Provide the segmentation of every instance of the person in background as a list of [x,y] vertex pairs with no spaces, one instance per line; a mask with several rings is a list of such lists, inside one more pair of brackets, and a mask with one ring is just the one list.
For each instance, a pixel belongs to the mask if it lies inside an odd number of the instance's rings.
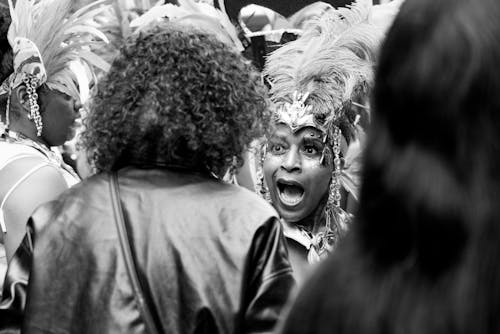
[[[29,224],[32,231],[25,240],[25,252],[17,254],[22,260],[33,251],[23,328],[23,333],[48,332],[110,333],[271,333],[294,285],[284,238],[276,211],[265,201],[246,189],[223,182],[220,178],[254,137],[264,135],[270,124],[270,114],[264,88],[259,75],[238,52],[211,35],[189,25],[164,22],[142,30],[128,38],[105,79],[101,80],[82,134],[82,143],[97,174],[83,181],[34,213]],[[21,265],[30,261],[18,261],[17,271],[27,270]]]
[[50,148],[61,145],[73,136],[81,108],[80,93],[88,83],[79,73],[85,72],[84,66],[99,63],[97,57],[85,49],[93,37],[99,34],[85,22],[91,14],[99,11],[100,4],[92,4],[69,18],[70,0],[61,0],[35,3],[27,0],[18,0],[15,7],[7,8],[0,5],[0,82],[0,156],[0,256],[1,268],[0,287],[3,283],[6,265],[21,242],[26,230],[26,222],[35,208],[42,203],[52,200],[65,190],[80,180],[75,172],[63,162],[61,155]]
[[[377,10],[370,2],[360,0],[348,8],[328,11],[306,29],[300,38],[284,45],[267,58],[264,74],[271,87],[270,94],[275,107],[273,120],[275,130],[264,145],[260,158],[262,165],[257,174],[260,179],[260,192],[270,199],[282,218],[285,235],[288,240],[291,261],[299,283],[303,283],[311,270],[311,263],[316,263],[330,253],[347,230],[358,198],[360,163],[365,128],[369,117],[368,95],[372,86],[373,69],[377,59],[378,50],[389,24],[373,24],[372,17],[378,17]],[[391,22],[392,16],[388,15],[383,21]],[[395,5],[393,12],[398,11]]]
[[305,286],[280,333],[337,333],[499,333],[498,302],[500,298],[500,272],[498,268],[498,255],[500,251],[500,207],[497,202],[500,191],[500,77],[497,70],[500,66],[500,2],[493,0],[468,1],[464,0],[406,0],[387,37],[381,53],[375,81],[372,127],[369,133],[363,168],[363,184],[357,220],[349,237]]

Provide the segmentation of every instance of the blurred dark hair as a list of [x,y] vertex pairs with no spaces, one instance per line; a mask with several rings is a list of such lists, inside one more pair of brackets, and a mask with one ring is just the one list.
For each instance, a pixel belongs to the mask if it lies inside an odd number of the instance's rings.
[[[9,8],[0,3],[0,84],[14,71],[13,66],[13,54],[12,49],[8,41],[7,36],[8,31],[11,21],[10,15]],[[3,108],[7,101],[7,96],[5,95],[0,97],[0,104]]]
[[126,41],[105,79],[100,82],[97,95],[93,101],[92,110],[86,121],[86,129],[82,136],[82,141],[87,150],[91,162],[98,171],[105,171],[139,161],[182,166],[194,170],[205,170],[221,175],[236,157],[240,165],[242,161],[241,152],[255,138],[265,134],[270,123],[270,116],[265,89],[258,73],[241,55],[215,38],[194,28],[171,23],[163,23]]
[[13,58],[12,49],[8,41],[7,36],[8,31],[11,21],[10,15],[9,8],[4,6],[0,4],[0,67],[0,82],[3,82],[13,71]]
[[500,122],[500,2],[493,0],[406,0],[388,35],[381,53],[376,79],[373,106],[374,111],[364,163],[363,184],[358,218],[349,237],[303,291],[289,317],[284,333],[500,333],[500,271],[497,264],[500,251]]

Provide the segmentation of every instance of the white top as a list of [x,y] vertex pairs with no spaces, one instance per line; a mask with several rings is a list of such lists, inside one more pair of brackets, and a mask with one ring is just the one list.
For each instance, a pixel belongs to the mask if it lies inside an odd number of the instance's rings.
[[24,144],[0,141],[0,171],[10,163],[16,160],[28,157],[41,157],[45,161],[45,165],[51,165],[60,171],[68,186],[71,187],[80,181],[77,175],[73,172],[69,166],[65,165],[59,152],[55,151],[43,152],[33,147]]
[[[42,158],[40,163],[37,164],[16,181],[5,194],[0,203],[0,227],[3,233],[6,233],[6,229],[5,220],[3,212],[3,208],[9,197],[16,188],[31,175],[40,169],[46,166],[50,166],[54,167],[61,173],[69,188],[80,181],[76,173],[72,172],[69,166],[64,165],[61,155],[56,152],[50,151],[47,149],[43,151],[34,147],[20,143],[12,142],[0,141],[0,172],[8,165],[17,160],[34,157]],[[7,263],[4,245],[0,243],[0,288],[7,269]]]

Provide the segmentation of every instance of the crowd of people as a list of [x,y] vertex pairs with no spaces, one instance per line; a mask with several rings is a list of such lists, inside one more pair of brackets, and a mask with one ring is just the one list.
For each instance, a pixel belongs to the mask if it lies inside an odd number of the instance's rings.
[[[0,333],[497,333],[500,328],[495,261],[500,249],[496,179],[500,146],[500,105],[496,93],[500,88],[500,78],[494,70],[500,61],[500,4],[495,0],[395,0],[379,6],[368,0],[358,0],[343,8],[321,3],[300,11],[300,30],[259,32],[263,44],[247,36],[235,18],[226,14],[223,0],[212,4],[187,0],[138,6],[128,1],[102,0],[76,6],[72,0],[11,0],[0,8]],[[76,135],[78,157],[71,167],[61,147]],[[266,37],[283,34],[268,54]]]

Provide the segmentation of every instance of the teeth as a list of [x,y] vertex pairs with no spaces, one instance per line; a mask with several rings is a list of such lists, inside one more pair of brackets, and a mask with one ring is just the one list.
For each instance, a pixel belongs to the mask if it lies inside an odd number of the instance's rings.
[[282,201],[283,202],[288,205],[295,205],[299,203],[302,200],[303,196],[303,191],[300,187],[289,185],[282,187],[282,191],[280,193],[280,197]]

